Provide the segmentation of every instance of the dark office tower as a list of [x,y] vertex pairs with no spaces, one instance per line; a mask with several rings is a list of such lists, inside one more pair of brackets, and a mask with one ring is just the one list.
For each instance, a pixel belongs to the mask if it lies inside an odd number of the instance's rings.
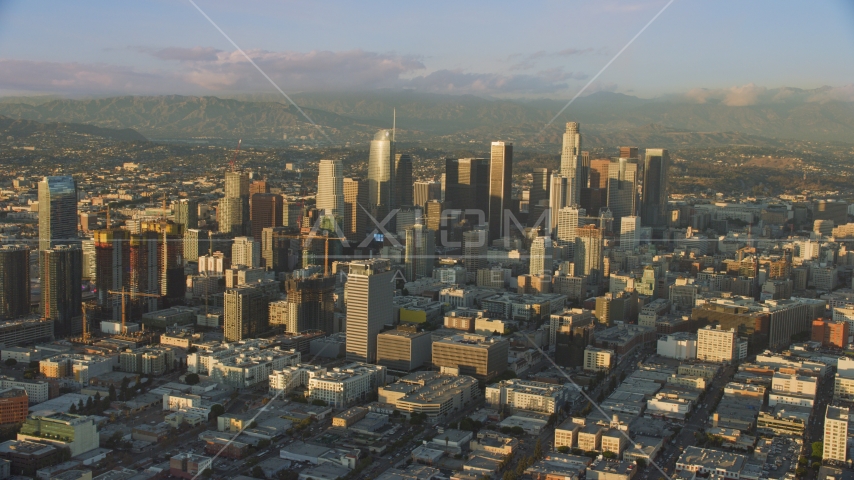
[[580,123],[576,122],[568,122],[566,125],[566,130],[563,136],[563,143],[561,155],[560,171],[560,175],[569,179],[569,189],[567,196],[567,201],[569,205],[577,205],[580,200],[580,190],[582,186],[581,179],[583,172],[581,152],[581,144]]
[[270,189],[269,185],[266,180],[260,179],[251,182],[249,186],[249,196],[251,201],[253,195],[257,193],[270,193]]
[[0,320],[5,320],[29,314],[30,299],[29,266],[29,249],[24,245],[2,245],[0,249]]
[[478,210],[484,213],[483,218],[479,219],[476,213],[468,215],[469,223],[474,224],[486,222],[489,210],[489,190],[490,186],[489,159],[466,158],[464,159],[446,159],[445,178],[445,198],[450,202],[452,207],[463,210]]
[[[120,305],[120,300],[112,298],[108,292],[109,290],[118,291],[129,285],[130,261],[130,234],[127,230],[117,229],[96,230],[94,234],[96,273],[96,295],[98,305],[105,306]],[[117,309],[114,314],[119,313]]]
[[253,239],[260,243],[263,229],[273,227],[278,227],[282,226],[283,212],[283,199],[281,195],[270,193],[257,193],[252,196],[252,219],[251,226]]
[[489,237],[490,243],[506,233],[503,222],[506,210],[510,210],[512,178],[512,154],[513,148],[512,143],[498,141],[491,144],[489,206],[488,218],[489,222]]
[[295,230],[291,227],[283,227],[274,227],[264,228],[262,232],[261,248],[262,266],[269,271],[282,272],[288,270],[288,256],[290,248],[299,249],[298,241],[293,239]]
[[664,149],[646,149],[644,163],[642,198],[640,215],[643,225],[654,227],[667,227],[668,168],[670,163],[668,151]]
[[189,229],[193,229],[198,228],[198,201],[193,199],[181,199],[174,203],[174,220],[176,224],[180,224],[182,232],[185,232]]
[[588,187],[582,190],[581,201],[581,205],[590,216],[598,216],[601,208],[607,205],[607,191],[609,170],[611,161],[608,159],[597,159],[591,161],[588,176]]
[[395,190],[396,200],[395,207],[414,205],[413,194],[412,157],[408,154],[397,154],[395,157]]
[[160,280],[160,294],[170,299],[181,299],[185,296],[186,286],[183,263],[183,239],[179,232],[181,227],[176,224],[170,224],[163,227],[167,230],[158,234],[159,239],[158,250],[159,248],[158,269]]
[[619,148],[619,157],[623,158],[634,159],[639,159],[639,154],[638,147],[630,146],[623,146]]
[[418,279],[432,276],[435,253],[435,231],[431,231],[421,224],[417,224],[406,229],[405,234],[406,245],[405,246],[405,274],[408,281],[412,281]]
[[529,227],[538,221],[543,212],[549,207],[550,193],[551,171],[545,168],[535,168],[533,172],[533,183],[530,191],[529,202]]
[[238,171],[226,172],[225,179],[225,197],[220,202],[220,212],[219,219],[221,232],[237,235],[242,235],[246,233],[250,221],[249,198],[249,179],[246,173]]
[[614,223],[613,227],[616,231],[620,232],[620,221],[622,217],[631,216],[635,215],[636,210],[637,190],[637,182],[638,166],[635,160],[627,158],[614,158],[609,165],[608,176],[608,192],[607,196],[608,200],[607,205],[613,215]]
[[594,325],[589,320],[580,324],[561,325],[557,330],[555,337],[556,341],[555,346],[555,362],[562,367],[579,367],[584,365],[584,352],[587,346],[591,344],[593,339]]
[[227,289],[224,293],[224,306],[223,310],[224,316],[224,341],[231,342],[254,338],[269,330],[269,307],[270,299],[261,288],[250,286],[243,286]]
[[[160,290],[159,264],[160,252],[159,247],[160,237],[156,231],[144,231],[138,234],[130,234],[130,252],[129,291],[142,293],[159,294]],[[147,297],[139,298],[138,303],[145,305],[143,311],[152,311],[158,309],[158,302],[156,298]]]
[[591,161],[590,155],[589,151],[581,151],[581,159],[582,171],[580,177],[581,189],[588,187],[589,183],[589,177]]
[[81,311],[82,295],[82,250],[77,245],[59,245],[41,252],[41,303],[40,307],[42,319],[53,320],[55,337],[62,338],[82,333]]
[[333,333],[334,318],[335,276],[326,277],[318,274],[306,278],[298,277],[289,278],[285,281],[286,301],[288,305],[288,321],[286,325],[286,332],[297,333],[309,330],[320,330],[328,334]]
[[38,185],[39,213],[39,251],[47,250],[58,244],[77,243],[78,223],[77,198],[77,184],[71,176],[46,176]]
[[367,223],[367,216],[365,209],[369,209],[368,186],[368,182],[359,178],[344,178],[343,184],[344,200],[344,215],[343,230],[349,241],[356,242],[357,245],[363,241],[366,233]]
[[394,190],[395,170],[394,172],[395,146],[391,136],[392,132],[388,130],[381,130],[375,134],[370,146],[368,169],[368,199],[372,213],[381,221],[391,209],[395,199]]

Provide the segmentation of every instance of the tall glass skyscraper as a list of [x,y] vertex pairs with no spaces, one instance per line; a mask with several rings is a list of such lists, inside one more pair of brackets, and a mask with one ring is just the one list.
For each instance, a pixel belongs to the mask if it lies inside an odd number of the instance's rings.
[[38,185],[39,211],[39,250],[42,251],[50,249],[59,244],[77,243],[77,233],[78,216],[77,205],[77,184],[71,176],[46,176]]
[[490,174],[489,205],[489,238],[490,242],[501,237],[504,231],[503,222],[505,211],[510,209],[512,176],[512,157],[513,147],[512,143],[498,141],[491,144]]
[[395,175],[394,188],[395,197],[394,206],[398,207],[406,205],[410,206],[414,205],[413,194],[413,186],[412,157],[408,154],[396,154],[394,168]]
[[43,319],[54,321],[54,330],[56,338],[62,338],[81,333],[83,328],[80,321],[82,297],[82,250],[77,245],[58,245],[52,248],[40,252],[41,260],[41,314]]
[[582,175],[584,170],[582,162],[580,123],[576,122],[568,122],[566,125],[566,130],[563,136],[563,145],[561,154],[560,171],[561,176],[568,178],[569,191],[567,193],[567,199],[568,205],[578,205],[580,201],[580,193],[582,186]]
[[667,174],[670,162],[669,153],[666,149],[646,149],[644,163],[643,183],[641,207],[641,217],[643,225],[654,227],[666,227],[668,178]]
[[[395,152],[390,130],[381,130],[375,134],[370,146],[368,170],[368,200],[372,209],[383,216],[393,207],[394,198],[394,181],[395,175],[394,168]],[[377,219],[382,220],[382,216]]]

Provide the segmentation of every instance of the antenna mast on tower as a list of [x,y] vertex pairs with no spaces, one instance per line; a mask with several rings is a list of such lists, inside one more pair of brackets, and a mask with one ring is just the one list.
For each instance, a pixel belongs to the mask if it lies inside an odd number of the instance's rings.
[[393,111],[393,123],[392,142],[396,141],[395,140],[396,122],[396,108],[394,108]]

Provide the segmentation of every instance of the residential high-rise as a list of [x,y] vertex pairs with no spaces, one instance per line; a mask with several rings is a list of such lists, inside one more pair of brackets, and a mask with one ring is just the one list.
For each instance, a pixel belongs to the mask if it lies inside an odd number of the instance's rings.
[[581,151],[581,144],[580,123],[576,122],[568,122],[566,125],[566,130],[563,136],[563,142],[560,167],[560,175],[568,179],[569,189],[567,196],[567,205],[577,205],[580,201],[580,190],[582,186],[581,177],[583,169]]
[[413,196],[413,189],[409,186],[413,185],[412,158],[410,154],[396,154],[394,170],[395,174],[394,188],[395,198],[394,207],[406,206],[410,206],[414,205]]
[[288,318],[286,325],[286,332],[297,333],[312,330],[320,330],[328,334],[334,333],[335,276],[326,277],[316,274],[308,277],[294,276],[285,281],[285,287]]
[[[161,292],[159,270],[159,260],[161,253],[158,247],[160,236],[154,231],[144,231],[137,234],[130,234],[130,266],[129,291],[141,293],[159,294]],[[151,311],[156,310],[158,306],[157,298],[139,298],[140,302],[147,305],[146,310]]]
[[288,258],[289,252],[293,243],[294,248],[298,248],[298,242],[294,240],[291,227],[270,227],[262,230],[261,253],[261,262],[263,267],[269,271],[282,272],[288,270]]
[[575,275],[581,275],[588,276],[588,283],[594,284],[601,280],[602,273],[603,255],[602,250],[603,234],[602,230],[593,225],[586,225],[576,229],[576,235],[574,251]]
[[209,231],[191,228],[184,231],[183,242],[183,256],[185,261],[190,262],[194,262],[198,261],[199,256],[207,254],[209,249],[208,245],[209,243]]
[[558,173],[552,173],[550,179],[549,201],[550,215],[548,226],[550,230],[546,233],[552,235],[556,233],[559,219],[558,218],[560,210],[566,207],[574,206],[569,200],[571,187],[571,179],[563,176]]
[[261,243],[262,232],[265,228],[282,227],[283,213],[283,199],[281,195],[270,193],[254,193],[251,198],[251,231],[253,239],[257,242]]
[[826,412],[824,424],[824,431],[822,460],[827,461],[839,462],[843,464],[847,461],[849,412],[849,408],[847,407],[828,405]]
[[546,168],[535,168],[533,172],[533,181],[529,198],[529,217],[528,226],[532,226],[539,220],[542,215],[549,207],[550,193],[551,171]]
[[0,320],[7,320],[28,314],[30,310],[30,289],[29,248],[25,245],[8,244],[0,246]]
[[641,217],[635,216],[627,216],[622,219],[620,229],[620,247],[625,250],[629,251],[633,251],[637,249],[639,244],[641,227]]
[[367,222],[367,216],[365,209],[369,209],[368,186],[368,182],[362,179],[356,178],[343,178],[344,211],[343,230],[349,241],[356,242],[357,245],[363,241],[366,234]]
[[392,301],[395,288],[395,273],[389,269],[389,261],[380,259],[351,261],[345,287],[346,319],[346,360],[367,363],[374,363],[376,359],[377,336],[386,324],[393,322]]
[[467,281],[472,282],[477,278],[477,271],[486,267],[488,262],[487,260],[488,244],[488,231],[482,228],[477,228],[463,233],[463,257],[466,270]]
[[345,207],[343,165],[340,160],[320,160],[319,168],[316,207],[323,214],[338,217],[342,217],[345,211]]
[[511,206],[512,166],[513,148],[512,143],[498,141],[491,144],[490,174],[489,207],[488,219],[489,223],[489,240],[492,241],[501,238],[502,234],[508,234],[504,225],[505,210],[510,210]]
[[662,149],[646,149],[644,163],[642,197],[640,214],[645,226],[662,228],[667,226],[667,222],[668,172],[670,162],[668,150]]
[[419,223],[410,227],[405,230],[405,273],[407,281],[412,281],[418,279],[432,276],[433,267],[435,256],[435,232],[428,229],[423,225]]
[[297,202],[289,201],[283,203],[283,209],[282,226],[300,228],[299,221],[303,214],[303,207],[302,202]]
[[698,330],[697,347],[697,359],[701,361],[721,363],[728,363],[732,362],[738,358],[738,338],[736,329],[723,329],[718,325],[716,329],[711,326],[707,326]]
[[249,233],[247,228],[250,220],[249,197],[249,179],[248,174],[238,171],[231,171],[225,173],[225,196],[220,202],[220,208],[221,212],[219,220],[221,232],[240,235]]
[[194,229],[198,228],[198,201],[194,199],[181,199],[173,204],[174,218],[174,222],[181,225],[182,232],[185,232],[189,229]]
[[413,201],[414,205],[423,208],[421,209],[426,209],[427,202],[431,200],[441,200],[441,183],[434,181],[419,181],[414,183],[413,190]]
[[532,242],[530,250],[529,271],[531,275],[551,275],[553,272],[553,267],[552,240],[550,236],[537,236]]
[[586,211],[577,207],[569,206],[563,208],[558,211],[557,232],[556,236],[558,245],[571,247],[574,252],[574,245],[581,218],[586,216]]
[[390,130],[379,130],[371,141],[368,166],[368,201],[371,208],[380,221],[392,209],[395,198],[394,191],[395,171],[394,173],[395,147]]
[[620,222],[623,217],[635,215],[636,210],[638,165],[634,160],[626,158],[615,158],[609,163],[608,178],[608,192],[607,196],[608,200],[607,205],[614,219],[614,228],[618,229]]
[[[111,297],[108,290],[118,291],[130,285],[130,234],[127,230],[115,229],[95,230],[93,239],[95,246],[96,278],[95,284],[96,288],[97,303],[101,306],[120,305],[120,300]],[[116,307],[113,312],[113,318],[119,318],[120,311]]]
[[242,266],[246,266],[252,268],[256,268],[261,266],[261,243],[256,241],[251,237],[236,237],[232,246],[232,257],[231,262],[233,267]]
[[43,319],[54,321],[54,333],[57,338],[62,338],[82,333],[81,309],[82,297],[82,251],[78,245],[57,245],[41,252],[41,315]]
[[77,184],[71,176],[46,176],[38,185],[39,213],[39,250],[44,251],[60,244],[76,243],[78,230],[77,191]]
[[257,337],[268,330],[269,315],[268,311],[270,300],[261,288],[253,286],[242,286],[225,290],[223,299],[224,305],[224,340],[229,343]]

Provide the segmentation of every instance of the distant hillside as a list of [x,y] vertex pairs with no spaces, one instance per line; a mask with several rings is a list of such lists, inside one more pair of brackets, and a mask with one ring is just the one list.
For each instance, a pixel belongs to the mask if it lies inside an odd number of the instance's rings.
[[42,123],[30,120],[16,120],[0,115],[0,137],[12,137],[16,139],[22,139],[41,134],[52,134],[56,135],[71,134],[95,136],[118,141],[147,141],[146,137],[131,128],[114,129],[82,124],[53,122],[49,123]]
[[[430,94],[408,91],[379,91],[364,93],[326,93],[298,94],[293,97],[338,145],[347,142],[366,145],[377,128],[391,128],[393,109],[397,112],[398,140],[406,142],[440,141],[451,144],[482,143],[497,139],[508,139],[522,146],[535,143],[560,144],[564,123],[570,120],[581,121],[586,146],[624,144],[678,146],[774,143],[771,139],[828,141],[852,143],[851,133],[854,129],[854,103],[840,101],[814,102],[805,94],[786,101],[765,101],[749,106],[728,106],[713,100],[699,104],[677,99],[642,99],[628,95],[602,92],[579,98],[547,129],[542,128],[564,105],[566,101],[546,100],[511,100]],[[282,98],[274,95],[253,95],[234,98],[175,96],[134,97],[128,96],[102,99],[34,101],[25,98],[0,102],[0,115],[42,122],[73,122],[118,129],[131,128],[152,139],[253,139],[260,143],[298,137],[321,138],[313,125]]]

